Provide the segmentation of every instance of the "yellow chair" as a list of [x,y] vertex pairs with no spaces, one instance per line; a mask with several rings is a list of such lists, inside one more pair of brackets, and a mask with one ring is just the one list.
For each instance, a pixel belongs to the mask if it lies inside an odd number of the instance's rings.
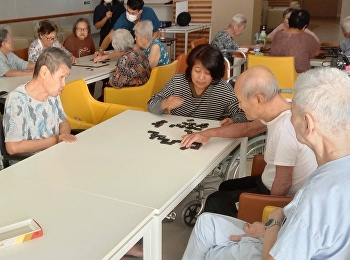
[[136,107],[132,107],[123,105],[106,103],[100,102],[94,99],[91,95],[88,89],[86,82],[82,79],[78,79],[68,83],[60,96],[62,104],[68,120],[71,125],[71,129],[86,129],[91,127],[129,109],[134,110],[138,110],[145,111],[144,109]]
[[150,77],[147,83],[143,84],[145,85],[138,86],[118,88],[110,87],[105,87],[104,92],[104,102],[124,105],[129,106],[139,107],[145,110],[148,110],[147,104],[148,100],[156,93],[161,90],[171,77],[175,74],[177,67],[178,61],[176,60],[170,64],[158,67],[152,69]]
[[268,219],[269,214],[275,209],[278,207],[272,206],[267,206],[263,209],[262,220],[261,222],[264,223],[266,223]]
[[249,68],[253,66],[260,65],[264,66],[270,69],[276,78],[278,82],[280,88],[282,92],[281,93],[282,97],[287,98],[292,98],[294,89],[294,83],[299,74],[295,70],[294,61],[294,57],[290,56],[280,57],[270,56],[248,55],[248,62],[247,67]]
[[203,44],[208,44],[209,42],[210,41],[206,38],[199,38],[201,39],[197,39],[190,42],[190,44],[191,50],[195,48],[197,46]]

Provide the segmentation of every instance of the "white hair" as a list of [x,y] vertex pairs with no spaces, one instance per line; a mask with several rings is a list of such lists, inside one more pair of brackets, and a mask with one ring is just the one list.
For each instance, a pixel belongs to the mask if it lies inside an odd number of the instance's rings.
[[350,131],[350,79],[347,73],[336,68],[318,68],[309,70],[299,76],[295,83],[295,93],[293,99],[293,103],[299,114],[309,113],[313,115],[315,119],[321,126],[323,131],[335,135],[342,131]]
[[244,26],[242,25],[246,25],[247,21],[246,17],[244,15],[240,14],[237,14],[233,16],[230,22],[229,27],[233,27],[234,23],[235,24],[239,27]]
[[249,99],[255,95],[260,94],[268,101],[275,97],[279,92],[279,88],[278,83],[272,72],[267,68],[263,66],[254,66],[249,69],[251,73],[247,74],[242,83],[242,93],[245,98]]
[[153,25],[151,21],[149,20],[142,20],[135,25],[133,29],[138,35],[142,36],[146,36],[147,40],[150,41],[152,40],[153,30]]
[[350,16],[347,16],[347,17],[343,19],[342,23],[342,27],[345,32],[350,33]]
[[115,51],[121,52],[125,52],[133,49],[134,43],[134,39],[130,32],[128,30],[124,29],[117,29],[113,35],[112,41],[112,45]]

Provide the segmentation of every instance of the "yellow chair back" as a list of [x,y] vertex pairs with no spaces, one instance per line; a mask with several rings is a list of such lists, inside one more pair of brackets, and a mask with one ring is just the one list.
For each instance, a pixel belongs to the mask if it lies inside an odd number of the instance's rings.
[[266,223],[268,219],[269,214],[275,209],[278,207],[272,206],[266,206],[263,210],[262,219],[262,223]]
[[276,78],[278,82],[279,86],[282,91],[281,95],[285,98],[292,98],[294,89],[294,83],[299,74],[295,70],[294,61],[294,57],[290,56],[280,57],[270,56],[248,55],[248,62],[247,67],[249,68],[253,66],[260,65],[264,66],[270,69]]
[[105,87],[104,92],[104,102],[124,105],[138,107],[147,110],[147,103],[151,96],[160,91],[173,75],[175,74],[178,62],[177,59],[170,64],[158,67],[152,69],[150,77],[147,83],[141,86],[126,87],[120,88],[109,87]]
[[82,79],[77,79],[66,84],[65,88],[60,96],[62,104],[68,120],[71,125],[71,129],[85,129],[89,128],[114,116],[128,109],[145,111],[146,110],[136,107],[126,106],[117,104],[113,104],[100,102],[93,98],[90,93],[87,86],[86,82]]

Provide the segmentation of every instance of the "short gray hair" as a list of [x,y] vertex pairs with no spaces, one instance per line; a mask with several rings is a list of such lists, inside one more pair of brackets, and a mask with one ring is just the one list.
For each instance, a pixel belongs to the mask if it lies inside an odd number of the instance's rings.
[[33,78],[37,78],[39,74],[41,67],[45,65],[52,74],[56,72],[62,64],[65,64],[70,70],[72,66],[72,62],[70,58],[62,49],[55,47],[50,47],[46,49],[45,49],[39,57],[35,65],[34,69]]
[[139,22],[134,26],[133,30],[138,34],[141,36],[146,36],[148,41],[150,41],[152,40],[153,30],[153,25],[151,21],[149,20],[144,20]]
[[1,47],[3,42],[7,40],[8,34],[9,33],[7,29],[1,28],[0,31],[0,47]]
[[336,68],[318,68],[309,70],[299,76],[295,83],[295,93],[293,99],[293,106],[295,106],[297,112],[301,115],[305,113],[309,113],[313,115],[320,124],[323,130],[330,134],[335,135],[341,131],[350,131],[350,79],[347,73]]
[[266,101],[269,101],[279,94],[279,88],[278,83],[275,77],[271,71],[267,68],[263,66],[254,66],[249,70],[254,72],[246,75],[242,82],[242,93],[245,98],[249,99],[255,95],[260,93],[264,97]]
[[124,52],[132,50],[134,45],[134,39],[130,32],[128,30],[124,29],[117,29],[114,34],[112,40],[112,45],[115,51],[122,52]]
[[239,27],[244,26],[242,25],[246,25],[247,21],[246,17],[244,15],[240,14],[237,14],[233,16],[230,22],[229,27],[233,27],[234,23],[235,24]]
[[345,18],[344,18],[342,22],[342,27],[345,32],[350,33],[350,16],[349,16]]

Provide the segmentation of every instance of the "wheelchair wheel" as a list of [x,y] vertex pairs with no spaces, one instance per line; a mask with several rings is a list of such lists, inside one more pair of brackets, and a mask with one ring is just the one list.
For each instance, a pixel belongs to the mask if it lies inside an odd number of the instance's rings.
[[187,227],[194,227],[195,223],[200,212],[202,206],[201,201],[197,200],[193,200],[193,201],[188,202],[184,207],[181,214],[181,223]]
[[[236,178],[237,174],[239,170],[240,156],[240,146],[238,146],[231,152],[228,158],[228,162],[225,169],[224,173],[223,180],[233,179]],[[247,149],[247,162],[252,161],[252,159],[255,154],[264,153],[266,138],[266,134],[262,134],[257,136],[256,136],[248,140]]]

